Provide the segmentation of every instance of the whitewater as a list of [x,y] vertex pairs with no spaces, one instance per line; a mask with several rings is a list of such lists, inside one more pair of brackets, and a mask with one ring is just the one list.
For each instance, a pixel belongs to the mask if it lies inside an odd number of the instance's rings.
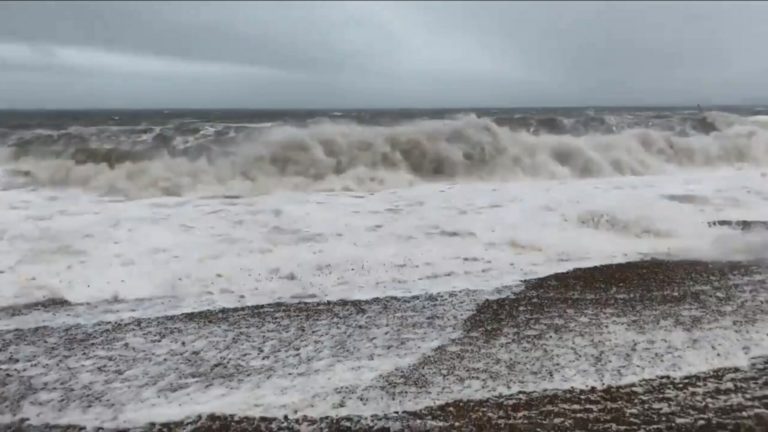
[[[634,258],[642,255],[715,253],[722,237],[733,233],[708,227],[707,221],[722,219],[762,219],[768,212],[768,131],[764,117],[709,113],[719,132],[686,136],[650,129],[629,129],[616,134],[536,135],[499,126],[489,119],[470,115],[406,122],[393,126],[362,125],[348,121],[321,120],[304,126],[259,127],[259,136],[246,135],[213,160],[162,156],[113,166],[97,163],[78,164],[62,154],[13,158],[7,147],[1,182],[2,229],[0,306],[56,298],[77,302],[162,298],[178,304],[252,304],[303,298],[328,299],[412,294],[464,288],[487,289],[568,268]],[[722,254],[761,252],[759,245],[743,245],[758,251],[725,249]]]
[[361,124],[345,120],[318,119],[301,126],[280,124],[265,128],[259,125],[218,138],[207,124],[192,138],[184,136],[169,137],[154,128],[125,131],[109,127],[48,132],[33,130],[12,135],[2,157],[23,185],[50,187],[73,187],[103,195],[116,195],[134,199],[162,196],[258,195],[282,190],[371,192],[410,186],[425,181],[511,181],[531,179],[568,179],[665,174],[692,168],[716,168],[742,165],[761,166],[768,164],[764,116],[742,117],[725,113],[711,113],[706,120],[716,131],[709,134],[683,134],[662,130],[627,127],[615,133],[589,133],[579,136],[570,135],[567,128],[558,134],[535,133],[498,125],[498,121],[470,114],[438,119],[413,120],[386,126]]
[[[470,292],[474,298],[454,313],[464,316],[482,299],[515,292],[523,281],[577,268],[649,258],[752,261],[768,259],[768,230],[745,234],[726,226],[710,226],[716,220],[765,220],[768,213],[768,123],[766,117],[707,112],[713,131],[673,130],[639,126],[636,117],[622,127],[620,115],[609,121],[610,130],[568,132],[574,120],[564,119],[562,132],[509,127],[475,113],[400,121],[393,124],[367,124],[347,119],[318,119],[297,125],[284,122],[215,124],[158,146],[159,126],[147,126],[117,144],[104,139],[134,126],[71,126],[53,131],[36,128],[3,132],[0,181],[0,310],[52,299],[63,300],[67,306],[0,314],[0,331],[20,332],[43,328],[79,328],[233,307]],[[341,370],[353,364],[322,359],[300,378],[281,371],[272,382],[245,382],[212,387],[197,395],[195,386],[161,397],[150,386],[140,398],[112,394],[113,404],[131,407],[118,412],[109,404],[86,409],[77,402],[48,411],[45,401],[28,405],[6,420],[24,415],[44,420],[63,419],[90,424],[138,424],[214,410],[249,414],[378,412],[398,408],[391,399],[340,408],[325,400],[337,385],[372,381],[378,375],[409,363],[457,334],[448,324],[439,331],[414,334],[412,344],[388,351],[359,342],[358,377],[345,377]],[[717,357],[667,327],[635,337],[652,344],[672,334],[672,345],[686,354],[672,363],[648,359],[632,379],[667,373],[680,374],[746,362],[747,356],[732,354]],[[697,333],[698,340],[713,340],[719,353],[728,353],[748,339],[757,354],[768,354],[768,343],[760,322],[746,336],[727,326]],[[627,382],[627,377],[606,379],[589,373],[537,384],[532,378],[504,391]],[[486,396],[490,390],[469,385],[442,394],[441,398]],[[604,336],[617,345],[625,342],[631,332],[613,328]],[[421,406],[432,400],[425,396],[396,402]],[[621,370],[617,363],[605,370],[615,375]],[[363,360],[367,353],[381,360]]]
[[8,305],[61,297],[74,303],[157,298],[164,309],[172,304],[182,309],[264,303],[294,299],[332,299],[414,294],[455,289],[488,289],[570,268],[655,255],[746,257],[768,253],[764,243],[726,228],[711,229],[706,222],[721,219],[758,220],[765,217],[768,205],[765,171],[725,169],[715,172],[570,181],[538,181],[502,183],[430,184],[369,194],[284,192],[249,198],[157,198],[142,200],[117,200],[76,191],[16,190],[2,192],[2,263],[0,304]]

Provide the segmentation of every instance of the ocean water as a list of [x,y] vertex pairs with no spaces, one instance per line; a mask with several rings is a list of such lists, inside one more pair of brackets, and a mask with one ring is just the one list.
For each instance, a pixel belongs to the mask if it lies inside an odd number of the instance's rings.
[[723,232],[705,225],[712,219],[761,219],[768,213],[768,117],[742,110],[740,114],[723,112],[624,110],[608,111],[498,112],[409,111],[363,112],[152,112],[12,113],[0,119],[1,177],[0,306],[56,298],[75,302],[161,298],[184,306],[270,302],[304,297],[322,299],[401,295],[457,289],[486,289],[572,267],[662,253],[713,253]]
[[[483,292],[569,269],[652,257],[736,260],[768,259],[768,235],[759,231],[748,236],[728,228],[707,226],[712,220],[766,220],[768,213],[768,118],[758,106],[703,112],[688,108],[521,110],[285,112],[239,111],[0,112],[0,309],[59,298],[73,304],[63,310],[40,308],[1,316],[0,329],[7,332],[41,327],[86,326],[226,307],[472,291]],[[320,415],[331,408],[314,404],[326,396],[333,371],[319,367],[307,380],[322,387],[303,403],[301,380],[275,382],[282,395],[270,406],[270,389],[253,382],[228,390],[219,387],[196,396],[184,392],[119,415],[107,409],[86,412],[25,408],[38,416],[96,422],[147,421],[153,412],[189,414],[230,404],[236,412],[277,414],[288,408]],[[446,331],[399,356],[393,351],[379,362],[366,363],[364,376],[373,376],[418,356],[435,343],[453,337]],[[766,346],[765,335],[752,332],[758,346]],[[691,360],[677,374],[703,366]],[[243,402],[250,397],[261,401],[254,406]]]

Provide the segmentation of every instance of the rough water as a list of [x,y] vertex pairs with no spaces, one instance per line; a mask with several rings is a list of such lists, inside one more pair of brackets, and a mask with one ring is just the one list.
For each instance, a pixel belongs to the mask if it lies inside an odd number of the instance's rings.
[[[706,403],[719,407],[717,422],[739,422],[768,405],[759,385],[764,369],[749,367],[768,353],[765,265],[768,253],[768,112],[759,107],[719,108],[704,112],[689,108],[291,112],[237,111],[0,112],[0,421],[122,427],[174,421],[214,413],[242,416],[343,416],[369,428],[371,416],[395,414],[393,422],[428,419],[434,427],[464,428],[451,403],[486,412],[487,405],[524,404],[529,415],[513,420],[524,423],[540,415],[543,394],[555,390],[562,430],[577,430],[571,391],[615,392],[647,379],[648,387],[633,387],[653,409],[663,399],[695,425],[707,412],[653,392],[679,382],[705,382],[716,388],[737,375],[741,393],[701,390]],[[648,415],[645,427],[677,423],[674,417]],[[593,421],[616,425],[610,414]]]
[[164,121],[150,116],[124,120],[117,114],[94,126],[95,119],[68,126],[46,119],[11,122],[0,133],[5,148],[3,159],[20,184],[49,187],[74,187],[97,193],[137,198],[213,194],[257,195],[280,190],[311,190],[376,191],[435,180],[461,181],[486,180],[561,179],[662,174],[694,167],[722,167],[740,164],[764,166],[768,160],[765,148],[767,118],[763,116],[746,117],[720,112],[698,114],[687,111],[669,113],[637,112],[598,115],[590,111],[567,116],[518,114],[485,115],[469,112],[430,113],[392,114],[328,113],[322,117],[306,119],[306,113],[286,118],[276,115],[256,117],[267,122],[247,123],[233,112],[222,120],[195,119],[191,113]]

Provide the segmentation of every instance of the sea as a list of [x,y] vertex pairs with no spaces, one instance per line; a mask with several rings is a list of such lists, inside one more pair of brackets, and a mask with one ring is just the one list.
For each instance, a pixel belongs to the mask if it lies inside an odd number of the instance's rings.
[[[9,337],[37,329],[65,331],[230,308],[469,293],[482,298],[524,281],[574,269],[650,258],[751,261],[768,259],[768,231],[747,236],[726,226],[711,226],[717,220],[759,221],[768,219],[768,106],[712,107],[681,107],[353,110],[50,110],[0,111],[0,332]],[[78,398],[56,403],[57,392],[41,391],[13,406],[0,398],[0,421],[24,416],[49,421],[65,419],[86,424],[135,424],[193,414],[215,399],[219,408],[245,414],[324,413],[337,411],[322,403],[331,384],[349,364],[317,366],[309,387],[282,375],[282,381],[224,385],[211,394],[185,381],[159,397],[138,378],[124,388],[102,387],[111,402]],[[365,380],[406,361],[393,354],[381,363],[369,358],[356,379]],[[409,355],[415,356],[454,336],[447,330],[439,334],[423,334]],[[693,360],[676,364],[675,374],[719,366],[713,357],[705,366]],[[98,373],[82,365],[81,384]],[[661,360],[645,374],[669,372]],[[768,343],[764,334],[753,337],[764,350]],[[30,378],[41,372],[19,366]],[[28,356],[46,356],[29,346]],[[115,408],[133,403],[130,413]],[[21,378],[5,382],[21,387]]]

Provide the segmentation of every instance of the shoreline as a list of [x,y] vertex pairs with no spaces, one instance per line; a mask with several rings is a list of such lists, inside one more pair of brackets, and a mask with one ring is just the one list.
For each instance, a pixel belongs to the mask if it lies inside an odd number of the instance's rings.
[[[765,336],[766,273],[764,263],[653,260],[581,268],[527,281],[522,291],[489,293],[455,292],[400,298],[272,305],[201,311],[177,315],[80,325],[0,331],[0,361],[27,378],[19,380],[6,371],[0,397],[17,421],[0,426],[4,430],[80,430],[75,426],[56,426],[45,420],[61,410],[69,411],[84,404],[125,412],[133,402],[108,389],[122,387],[121,394],[146,390],[158,395],[136,403],[167,403],[186,391],[183,382],[198,383],[200,402],[214,397],[203,388],[229,388],[268,401],[269,395],[328,380],[312,381],[332,368],[388,357],[393,366],[350,369],[335,378],[344,382],[306,390],[314,395],[315,412],[336,411],[332,416],[293,415],[287,405],[284,418],[267,416],[281,410],[276,404],[262,416],[203,414],[229,411],[224,404],[156,423],[140,422],[140,411],[118,429],[155,430],[305,430],[312,422],[317,430],[381,430],[383,422],[410,430],[609,430],[620,426],[627,430],[721,430],[737,426],[749,430],[752,415],[768,409],[768,341]],[[58,400],[38,407],[49,415],[20,423],[25,408],[43,392],[63,392]],[[376,399],[415,406],[410,411],[376,409]],[[38,357],[13,358],[13,345],[34,347]],[[260,387],[259,380],[290,379],[284,389]],[[61,363],[70,365],[72,375],[55,374]],[[367,406],[374,412],[355,415],[356,408]],[[93,417],[81,424],[108,424]],[[85,385],[76,376],[89,375],[92,383]],[[34,373],[44,363],[52,370]],[[568,389],[568,376],[579,377]],[[732,366],[750,360],[751,367]]]

